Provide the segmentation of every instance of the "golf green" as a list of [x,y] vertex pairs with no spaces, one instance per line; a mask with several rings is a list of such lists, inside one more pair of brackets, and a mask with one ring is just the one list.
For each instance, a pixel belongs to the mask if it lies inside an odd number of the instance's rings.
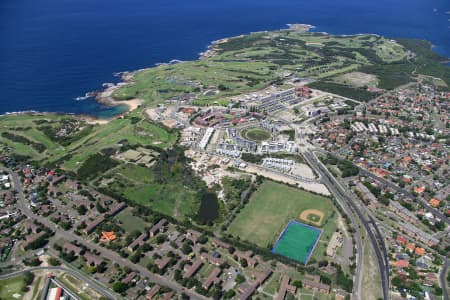
[[296,221],[290,221],[289,223],[281,235],[272,251],[273,253],[281,255],[299,262],[306,264],[314,249],[316,244],[319,239],[321,232],[320,230],[314,227],[306,225]]

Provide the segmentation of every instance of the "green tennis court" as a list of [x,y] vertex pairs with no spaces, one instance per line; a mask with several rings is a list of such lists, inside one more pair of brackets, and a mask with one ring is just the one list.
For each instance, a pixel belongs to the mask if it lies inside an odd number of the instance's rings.
[[296,221],[290,221],[278,240],[273,249],[272,252],[289,258],[302,263],[306,264],[310,257],[321,234],[321,230],[311,226],[306,225]]

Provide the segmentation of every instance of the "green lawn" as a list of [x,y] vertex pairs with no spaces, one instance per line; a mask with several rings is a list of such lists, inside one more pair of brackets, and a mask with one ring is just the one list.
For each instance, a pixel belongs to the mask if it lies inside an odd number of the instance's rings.
[[361,292],[363,299],[374,300],[378,299],[382,297],[381,284],[381,276],[377,264],[376,260],[376,256],[372,247],[371,246],[369,238],[366,235],[363,244],[363,255],[364,265],[362,277],[362,283],[364,288]]
[[115,170],[114,171],[115,174],[119,174],[130,180],[137,181],[143,183],[148,183],[152,182],[153,177],[153,173],[151,169],[130,163],[131,164],[126,164],[119,167]]
[[146,255],[145,255],[140,259],[139,264],[140,265],[146,268],[149,264],[150,263],[154,264],[155,262],[152,258]]
[[[22,275],[20,276],[19,276],[4,280],[0,280],[0,299],[5,300],[23,299],[23,294],[22,289],[24,285],[24,276]],[[20,297],[16,298],[12,296],[19,293]]]
[[125,197],[139,204],[150,207],[154,210],[164,214],[169,215],[181,220],[188,216],[192,216],[196,214],[199,205],[199,201],[195,193],[182,187],[184,186],[170,184],[164,185],[155,183],[153,184],[147,185],[137,188],[126,188],[123,193]]
[[242,136],[245,138],[254,141],[259,142],[264,141],[270,139],[271,135],[268,131],[258,128],[249,128],[244,130],[243,129]]
[[216,266],[209,264],[204,264],[198,272],[198,276],[202,279],[206,279],[215,268]]
[[62,276],[58,277],[58,280],[61,281],[64,286],[81,299],[83,300],[87,300],[98,299],[98,297],[93,297],[93,290],[89,289],[84,289],[82,288],[83,284],[84,283],[77,278],[76,278],[68,274],[63,274]]
[[278,237],[290,220],[299,220],[299,216],[302,211],[308,209],[318,209],[325,213],[324,220],[327,220],[334,208],[330,200],[327,198],[271,181],[265,181],[252,196],[249,202],[233,221],[228,229],[227,233],[244,240],[248,241],[262,247],[272,246]]
[[40,291],[39,288],[40,285],[42,280],[43,280],[43,277],[38,277],[34,283],[33,284],[33,290],[32,299],[38,299],[35,297],[37,297]]
[[143,231],[143,230],[148,224],[142,219],[138,217],[132,215],[131,208],[127,208],[116,216],[115,218],[116,220],[121,222],[122,223],[121,227],[127,232],[129,233],[137,230],[139,231]]
[[280,273],[275,273],[275,274],[271,276],[269,280],[266,284],[263,291],[269,294],[274,295],[276,294],[279,288],[281,280],[281,276],[282,277]]
[[159,183],[154,180],[154,174],[151,169],[132,164],[124,164],[113,170],[110,174],[114,176],[114,181],[108,185],[108,189],[113,191],[138,204],[149,207],[156,211],[166,215],[172,216],[183,221],[186,217],[195,215],[199,206],[199,201],[196,192],[181,185],[177,182]]
[[327,258],[325,252],[332,235],[335,231],[337,227],[337,211],[333,211],[328,217],[325,222],[321,228],[322,229],[322,233],[319,240],[316,245],[314,252],[312,254],[310,259],[315,259],[316,261],[320,261],[325,259]]

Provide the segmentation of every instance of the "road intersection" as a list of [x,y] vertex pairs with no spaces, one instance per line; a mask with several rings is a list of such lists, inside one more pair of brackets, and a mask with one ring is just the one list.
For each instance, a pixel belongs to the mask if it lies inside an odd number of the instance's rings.
[[[12,179],[14,187],[17,192],[18,199],[17,204],[17,208],[28,218],[39,222],[53,231],[56,236],[53,238],[63,237],[67,240],[72,241],[76,241],[81,244],[90,249],[97,251],[102,257],[107,259],[124,267],[127,267],[136,271],[143,277],[148,278],[149,281],[163,286],[166,286],[180,294],[184,293],[192,299],[197,299],[201,300],[207,298],[189,289],[187,289],[175,282],[153,273],[141,266],[133,263],[130,261],[121,257],[120,255],[113,251],[102,247],[95,243],[75,234],[70,231],[66,231],[61,229],[56,225],[44,217],[34,214],[29,207],[26,199],[24,195],[22,185],[17,174],[11,170],[3,168],[0,169],[9,173]],[[119,297],[117,296],[112,299],[116,299]]]

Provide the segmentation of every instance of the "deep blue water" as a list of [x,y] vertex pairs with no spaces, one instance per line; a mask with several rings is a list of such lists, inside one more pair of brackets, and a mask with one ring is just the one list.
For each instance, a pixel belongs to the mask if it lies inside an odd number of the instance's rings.
[[166,62],[172,59],[188,60],[197,58],[199,52],[203,51],[212,40],[254,31],[284,28],[286,23],[306,23],[316,25],[316,30],[339,34],[366,33],[376,33],[392,37],[410,37],[430,40],[438,52],[450,56],[450,13],[450,0],[379,0],[375,1],[355,0],[202,0],[181,1],[173,0],[0,0],[0,113],[25,110],[51,111],[74,113],[85,113],[105,116],[116,112],[117,108],[109,111],[92,100],[78,101],[73,99],[89,91],[101,89],[102,83],[118,80],[112,74],[116,72],[153,66],[156,62]]

